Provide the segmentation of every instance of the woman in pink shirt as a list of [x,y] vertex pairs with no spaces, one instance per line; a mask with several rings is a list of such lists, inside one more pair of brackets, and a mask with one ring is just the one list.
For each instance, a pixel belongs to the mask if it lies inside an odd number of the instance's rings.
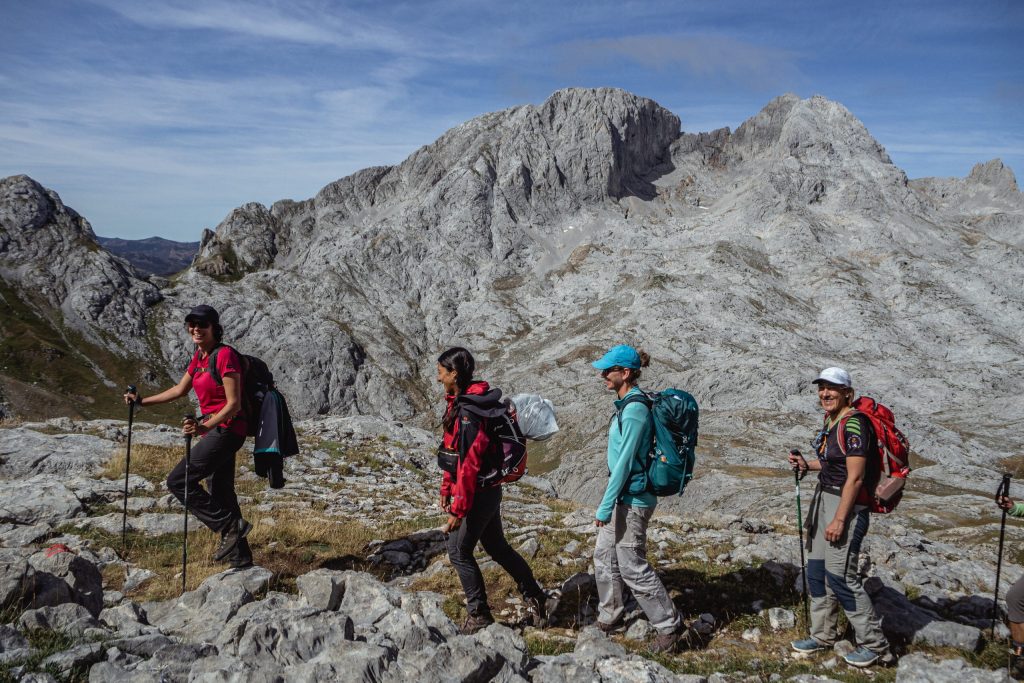
[[[235,454],[245,441],[247,428],[241,402],[243,377],[241,357],[230,346],[222,346],[223,331],[217,311],[208,305],[198,305],[185,317],[185,326],[196,347],[191,363],[178,384],[156,395],[144,397],[126,392],[125,400],[140,406],[169,402],[187,395],[190,389],[195,389],[202,413],[199,421],[188,419],[183,422],[183,433],[201,437],[191,450],[187,479],[184,459],[169,473],[167,487],[183,503],[187,487],[189,511],[210,529],[221,534],[221,542],[213,557],[217,561],[228,561],[233,568],[252,566],[252,555],[246,537],[251,529],[250,523],[243,519],[234,486]],[[217,382],[210,368],[211,353],[219,347],[214,357],[221,382]],[[209,491],[203,488],[201,482],[209,477]]]

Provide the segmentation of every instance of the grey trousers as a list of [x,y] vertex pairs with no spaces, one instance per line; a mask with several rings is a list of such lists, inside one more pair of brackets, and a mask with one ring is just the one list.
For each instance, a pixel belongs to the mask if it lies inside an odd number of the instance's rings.
[[880,654],[888,653],[889,645],[880,627],[880,623],[857,569],[859,552],[870,522],[870,512],[863,506],[856,506],[839,541],[832,543],[825,540],[824,531],[834,517],[840,501],[840,496],[823,490],[819,486],[812,499],[806,524],[808,557],[807,576],[810,599],[810,635],[823,644],[833,645],[838,637],[838,618],[840,605],[854,630],[858,644]]
[[1016,623],[1024,623],[1024,577],[1020,577],[1012,586],[1006,594],[1005,598],[1007,606],[1009,621]]
[[619,503],[615,506],[610,522],[598,530],[594,557],[595,575],[599,599],[599,621],[610,625],[622,618],[624,611],[623,586],[628,587],[652,625],[661,633],[673,633],[681,627],[682,619],[663,584],[646,559],[646,530],[654,509],[630,506]]

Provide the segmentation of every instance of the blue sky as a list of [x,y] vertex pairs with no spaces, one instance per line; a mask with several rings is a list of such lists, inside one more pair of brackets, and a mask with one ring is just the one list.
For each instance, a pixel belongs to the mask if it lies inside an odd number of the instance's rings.
[[0,6],[0,177],[25,172],[56,191],[104,236],[197,240],[203,227],[215,227],[231,209],[246,202],[309,198],[327,183],[367,166],[397,163],[453,126],[479,114],[523,103],[538,103],[559,88],[612,86],[650,97],[679,115],[686,132],[738,125],[778,94],[823,95],[848,106],[910,176],[965,176],[975,163],[999,156],[1020,175],[1024,166],[1024,1],[851,2],[607,1],[603,2],[425,0],[416,2],[303,0],[160,0],[4,0]]

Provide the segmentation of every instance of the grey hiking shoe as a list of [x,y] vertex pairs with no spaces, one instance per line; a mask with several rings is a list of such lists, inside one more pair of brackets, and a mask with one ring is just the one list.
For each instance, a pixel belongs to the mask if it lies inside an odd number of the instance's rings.
[[231,521],[227,527],[221,532],[222,538],[217,550],[212,558],[216,561],[222,561],[235,551],[240,541],[246,537],[252,528],[251,524],[242,518],[238,518]]
[[849,665],[860,668],[866,668],[878,662],[882,655],[865,647],[858,647],[856,650],[844,657],[844,661]]
[[790,642],[792,649],[800,653],[808,654],[827,650],[831,650],[831,646],[826,645],[811,637]]
[[476,614],[469,613],[459,631],[464,635],[472,635],[494,623],[493,617],[489,611]]

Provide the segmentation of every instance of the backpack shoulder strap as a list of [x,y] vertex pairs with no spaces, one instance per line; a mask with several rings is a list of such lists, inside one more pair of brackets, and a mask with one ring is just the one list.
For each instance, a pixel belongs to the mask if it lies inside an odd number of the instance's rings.
[[630,404],[639,402],[644,404],[648,409],[650,411],[653,405],[653,399],[645,392],[641,391],[637,394],[631,394],[624,398],[621,407],[617,408],[616,412],[616,416],[620,433],[622,430],[622,413],[626,407]]
[[217,344],[211,352],[210,351],[208,370],[212,375],[218,385],[223,385],[223,380],[217,368],[217,358],[221,349],[226,347],[231,348],[224,344]]
[[[840,420],[836,437],[841,451],[845,457],[846,453],[847,455],[845,436],[845,427],[847,422],[853,417],[859,415],[866,417],[862,412],[856,409],[851,409],[851,411],[844,415]],[[873,429],[870,424],[870,419],[868,419],[869,424],[868,426]]]

